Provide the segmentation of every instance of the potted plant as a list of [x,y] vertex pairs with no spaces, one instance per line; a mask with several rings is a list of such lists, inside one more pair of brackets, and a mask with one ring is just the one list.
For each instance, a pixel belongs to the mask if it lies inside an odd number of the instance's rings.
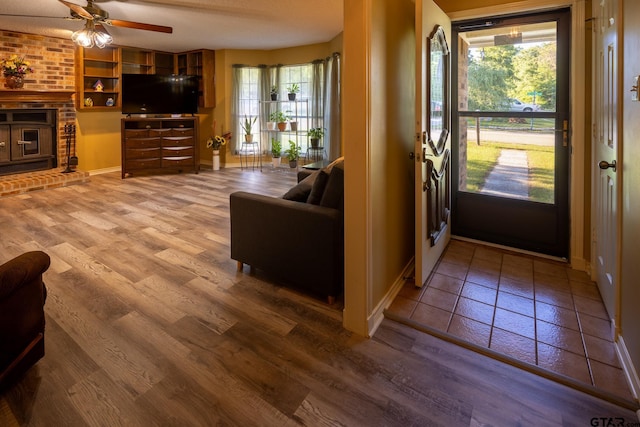
[[288,99],[293,102],[296,98],[296,94],[300,91],[299,84],[297,83],[293,83],[287,87],[288,95]]
[[267,130],[273,131],[276,130],[276,122],[278,117],[277,116],[276,112],[275,111],[270,113],[268,118],[267,125]]
[[297,163],[300,155],[300,148],[294,141],[290,140],[289,141],[289,148],[284,152],[286,153],[289,160],[289,164],[291,168],[295,168],[297,167]]
[[295,132],[298,130],[298,122],[295,120],[291,120],[295,117],[292,117],[292,111],[288,110],[286,111],[289,121],[289,125],[290,131]]
[[309,129],[308,134],[310,138],[311,147],[314,148],[318,148],[320,139],[323,137],[325,128],[318,127]]
[[285,131],[288,118],[286,114],[282,111],[279,110],[271,114],[271,116],[270,116],[277,125],[279,131]]
[[245,141],[250,143],[253,139],[252,129],[253,123],[254,125],[258,117],[252,116],[245,116],[244,119],[243,123],[241,123],[241,126],[245,133]]
[[272,85],[270,91],[270,96],[272,101],[277,101],[278,99],[278,88],[276,85]]
[[282,151],[282,146],[280,140],[272,137],[271,142],[271,146],[272,162],[274,167],[278,167],[280,163],[281,159]]
[[216,135],[209,138],[206,142],[206,147],[212,149],[213,158],[213,170],[220,170],[220,148],[225,145],[227,141],[225,137],[220,135]]

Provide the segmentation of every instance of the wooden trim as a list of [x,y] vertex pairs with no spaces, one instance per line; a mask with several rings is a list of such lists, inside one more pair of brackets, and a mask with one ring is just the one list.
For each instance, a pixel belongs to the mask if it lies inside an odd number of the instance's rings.
[[4,371],[0,372],[0,384],[8,376],[10,372],[14,370],[15,368],[30,352],[43,338],[43,333],[39,333],[29,344],[18,356]]
[[39,102],[46,103],[63,102],[61,103],[72,102],[76,91],[60,91],[38,90],[30,90],[16,89],[14,90],[0,90],[0,103],[4,103],[8,102],[15,103],[34,103]]

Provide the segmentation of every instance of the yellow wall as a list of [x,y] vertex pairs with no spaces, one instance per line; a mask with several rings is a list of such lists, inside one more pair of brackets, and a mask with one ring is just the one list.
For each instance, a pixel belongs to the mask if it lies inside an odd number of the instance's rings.
[[384,28],[384,31],[374,31],[372,41],[372,60],[371,87],[372,93],[371,126],[371,199],[373,236],[372,267],[372,296],[374,304],[382,300],[412,258],[414,249],[413,235],[414,225],[414,195],[413,163],[408,154],[414,150],[413,141],[415,122],[415,32],[414,26],[415,4],[409,0],[389,2],[385,0],[375,0],[373,12],[374,29]]
[[92,112],[80,110],[77,113],[77,130],[76,140],[77,142],[78,168],[85,171],[92,171],[117,168],[121,165],[121,118],[124,116],[119,112]]
[[375,328],[381,303],[400,276],[413,255],[413,191],[412,164],[409,160],[409,152],[413,150],[415,70],[414,5],[413,0],[402,0],[391,3],[384,0],[347,0],[345,6],[343,73],[343,132],[345,163],[345,297],[344,324],[348,329],[366,336]]

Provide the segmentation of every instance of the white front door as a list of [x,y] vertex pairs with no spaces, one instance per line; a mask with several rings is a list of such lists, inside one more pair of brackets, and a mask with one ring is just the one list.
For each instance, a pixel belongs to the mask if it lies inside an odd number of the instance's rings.
[[618,290],[619,270],[618,251],[619,233],[618,228],[620,211],[617,178],[621,165],[617,163],[618,155],[619,118],[621,105],[620,88],[620,60],[621,50],[618,42],[620,10],[621,5],[619,0],[602,0],[593,2],[594,63],[593,142],[593,173],[594,199],[593,204],[594,222],[594,261],[598,286],[610,318],[615,321],[618,313]]
[[[427,75],[427,40],[437,25],[443,27],[447,41],[451,36],[451,21],[443,11],[431,0],[417,0],[416,5],[416,128],[415,153],[415,285],[420,287],[425,283],[443,252],[450,238],[450,227],[445,227],[442,234],[434,245],[429,232],[428,195],[424,184],[431,179],[426,158],[432,160],[435,168],[439,169],[442,164],[442,156],[434,156],[431,152],[429,145],[423,137],[431,119],[427,117],[428,91],[430,80]],[[450,140],[446,141],[445,149],[450,149]]]

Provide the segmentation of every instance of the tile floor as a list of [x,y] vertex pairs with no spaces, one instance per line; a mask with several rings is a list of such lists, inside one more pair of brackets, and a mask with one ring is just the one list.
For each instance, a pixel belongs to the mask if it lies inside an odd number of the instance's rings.
[[407,282],[388,310],[393,313],[515,358],[564,375],[628,399],[633,400],[619,363],[612,339],[611,326],[596,284],[590,280],[586,273],[574,270],[560,262],[462,241],[452,240],[427,284],[417,289],[412,282]]

